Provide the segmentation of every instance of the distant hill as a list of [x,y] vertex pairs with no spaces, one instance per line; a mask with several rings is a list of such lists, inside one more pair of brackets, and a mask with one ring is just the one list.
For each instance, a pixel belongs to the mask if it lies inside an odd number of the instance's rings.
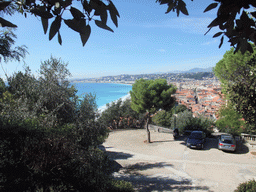
[[201,72],[213,72],[213,67],[209,67],[211,68],[194,68],[186,72],[190,73]]
[[176,70],[178,71],[172,71],[168,73],[190,73],[205,72],[213,72],[213,67],[208,67],[210,68],[195,68],[185,71],[180,71]]

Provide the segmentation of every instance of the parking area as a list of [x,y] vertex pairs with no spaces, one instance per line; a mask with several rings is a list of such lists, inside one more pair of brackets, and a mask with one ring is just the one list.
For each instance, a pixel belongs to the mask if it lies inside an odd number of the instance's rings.
[[203,150],[190,149],[186,147],[185,137],[181,137],[177,140],[173,139],[172,134],[166,133],[162,133],[151,131],[151,137],[152,143],[146,143],[146,130],[121,130],[121,131],[112,131],[104,144],[105,149],[113,160],[118,164],[120,169],[114,175],[118,178],[124,179],[132,182],[138,191],[215,191],[233,191],[237,187],[239,183],[255,178],[256,180],[256,162],[255,156],[250,153],[250,149],[241,142],[237,142],[237,149],[235,153],[229,152],[225,152],[218,150],[218,143],[217,136],[207,139]]

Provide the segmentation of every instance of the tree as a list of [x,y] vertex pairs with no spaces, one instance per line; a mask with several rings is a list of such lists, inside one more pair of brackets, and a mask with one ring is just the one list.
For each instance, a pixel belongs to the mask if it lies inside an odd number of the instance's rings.
[[188,109],[185,105],[181,104],[177,105],[174,105],[176,106],[172,108],[172,112],[175,114],[177,114],[184,111]]
[[242,75],[243,76],[239,76],[235,77],[233,81],[235,83],[228,89],[229,91],[229,97],[237,111],[240,113],[246,122],[251,128],[250,132],[255,133],[256,131],[256,67],[255,69],[256,63],[256,57],[254,54],[254,56],[251,60],[246,63],[248,65],[241,67]]
[[39,78],[39,88],[41,96],[40,100],[43,110],[49,111],[47,113],[57,116],[58,123],[64,123],[71,122],[74,116],[75,108],[75,101],[78,96],[75,95],[77,91],[73,85],[72,87],[67,79],[71,74],[67,68],[68,63],[64,63],[59,57],[59,59],[52,57],[50,59],[43,62],[41,64],[39,72],[40,77]]
[[19,46],[13,48],[13,46],[15,43],[16,36],[13,32],[12,30],[8,29],[6,30],[1,30],[0,33],[0,63],[2,60],[2,58],[5,62],[14,60],[19,61],[22,59],[20,58],[24,58],[27,53],[28,53],[27,48],[25,45]]
[[[217,63],[213,70],[216,77],[218,77],[222,85],[224,93],[226,93],[228,88],[229,87],[233,84],[234,80],[237,77],[241,78],[245,75],[242,73],[244,73],[243,69],[247,66],[247,62],[256,54],[256,51],[252,54],[248,52],[248,51],[243,54],[240,52],[233,54],[234,50],[234,48],[229,49],[231,50],[226,51],[226,53],[224,54],[222,59]],[[255,51],[255,46],[254,49]]]
[[131,127],[131,128],[136,126],[137,127],[136,123],[139,122],[141,125],[141,114],[139,114],[131,108],[131,100],[129,99],[124,100],[126,101],[122,101],[122,99],[119,99],[119,100],[106,105],[106,109],[102,112],[100,116],[100,120],[106,125],[109,127],[117,129],[120,128],[124,128]]
[[0,98],[2,95],[6,90],[7,89],[5,83],[1,77],[0,80]]
[[[98,149],[98,145],[103,143],[108,134],[106,126],[98,118],[97,108],[94,95],[90,94],[86,95],[82,100],[77,101],[75,94],[75,90],[69,83],[66,78],[69,73],[66,67],[67,65],[60,60],[52,58],[41,64],[40,77],[35,79],[28,68],[24,72],[18,72],[8,79],[9,82],[6,89],[3,87],[4,92],[0,97],[0,152],[1,156],[0,165],[0,191],[82,191],[86,190],[91,191],[121,191],[110,175],[111,171],[109,161],[105,153]],[[129,190],[126,191],[132,191],[129,184]]]
[[227,99],[231,101],[231,105],[235,107],[235,108],[242,116],[246,122],[247,126],[252,126],[255,131],[256,111],[256,104],[255,102],[256,92],[255,88],[256,86],[255,82],[256,78],[256,70],[255,72],[256,59],[255,52],[253,53],[246,52],[242,55],[241,51],[233,55],[233,48],[224,54],[223,59],[219,61],[214,69],[215,74],[220,80],[222,84],[223,90],[225,94]]
[[[45,1],[41,0],[37,1],[25,1],[16,0],[12,1],[4,1],[0,2],[0,9],[6,13],[10,10],[17,9],[26,16],[29,13],[41,18],[42,23],[45,35],[47,33],[49,22],[52,19],[49,32],[49,41],[58,33],[58,42],[62,45],[62,40],[60,32],[62,21],[71,29],[79,33],[82,41],[82,44],[85,45],[90,35],[91,31],[90,22],[93,20],[98,27],[113,32],[113,31],[110,27],[106,25],[108,18],[108,12],[109,12],[111,19],[117,28],[118,26],[118,17],[120,17],[118,11],[111,0],[107,0],[107,5],[101,0],[81,0],[81,5],[74,3],[74,0],[60,1],[61,2],[53,1]],[[248,10],[251,6],[255,8],[256,4],[254,0],[248,0],[244,1],[238,0],[230,1],[232,0],[215,0],[205,9],[204,13],[218,7],[217,16],[208,26],[209,29],[206,33],[214,27],[218,27],[221,31],[215,34],[213,37],[218,37],[222,35],[219,47],[223,46],[224,36],[227,37],[231,45],[235,47],[235,53],[239,50],[244,54],[246,50],[253,52],[250,42],[256,43],[256,27],[255,23],[256,13],[255,11]],[[161,5],[166,3],[168,6],[166,13],[173,11],[177,11],[177,17],[181,13],[188,16],[188,11],[184,0],[157,0],[155,1]],[[18,26],[2,18],[0,18],[1,26],[16,27]],[[66,12],[70,12],[71,18],[66,19],[64,16]]]
[[178,113],[176,118],[173,116],[170,121],[171,121],[171,128],[174,129],[174,121],[176,121],[175,129],[176,128],[178,128],[180,132],[181,133],[185,133],[186,130],[191,131],[198,130],[206,132],[207,136],[208,134],[209,136],[212,131],[212,125],[214,125],[213,119],[212,121],[211,119],[201,116],[197,117],[193,117],[193,113],[191,111],[185,110],[185,111]]
[[170,111],[160,110],[162,111],[158,111],[152,118],[152,120],[156,125],[165,127],[169,127],[171,126],[171,122],[172,112]]
[[170,128],[172,126],[172,122],[174,125],[175,123],[171,121],[172,116],[184,111],[188,109],[187,108],[185,105],[179,104],[181,105],[176,105],[169,111],[162,110],[157,112],[153,117],[152,120],[156,125]]
[[239,135],[243,132],[247,132],[245,130],[245,123],[242,118],[242,115],[238,113],[236,109],[230,104],[227,106],[222,106],[218,113],[218,117],[219,117],[215,124],[220,131],[223,132],[229,133],[233,135]]
[[166,110],[170,110],[174,105],[175,101],[175,97],[171,96],[176,92],[176,88],[172,85],[168,85],[166,80],[165,79],[161,79],[151,80],[139,79],[141,80],[136,80],[132,87],[132,91],[130,91],[131,99],[132,103],[131,104],[131,108],[135,111],[139,113],[146,113],[147,117],[146,129],[148,138],[147,139],[150,144],[150,132],[148,126],[151,115],[152,114],[156,113],[157,111],[161,109]]

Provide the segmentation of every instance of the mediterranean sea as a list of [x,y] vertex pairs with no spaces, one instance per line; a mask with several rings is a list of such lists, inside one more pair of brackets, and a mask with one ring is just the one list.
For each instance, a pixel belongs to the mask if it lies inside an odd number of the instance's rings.
[[100,110],[104,109],[106,104],[117,100],[121,98],[124,99],[129,97],[129,91],[133,90],[131,85],[122,84],[102,83],[72,83],[78,91],[76,95],[80,97],[82,97],[87,93],[91,93],[96,95],[96,102],[99,110]]

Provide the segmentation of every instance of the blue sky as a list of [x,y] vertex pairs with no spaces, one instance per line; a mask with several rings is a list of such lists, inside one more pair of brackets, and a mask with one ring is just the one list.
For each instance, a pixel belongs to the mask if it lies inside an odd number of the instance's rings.
[[[210,0],[196,0],[192,2],[189,0],[185,1],[187,4],[189,16],[181,14],[178,18],[176,13],[172,12],[165,14],[167,7],[166,5],[160,5],[153,0],[112,0],[120,13],[119,24],[117,29],[109,18],[108,24],[114,31],[114,33],[99,28],[91,21],[92,32],[87,44],[83,47],[78,33],[70,29],[62,22],[61,32],[63,42],[61,47],[57,40],[57,35],[49,42],[48,35],[44,35],[40,19],[33,16],[25,17],[19,14],[9,17],[4,17],[19,26],[15,32],[17,35],[16,45],[27,45],[29,53],[22,62],[11,62],[1,64],[8,75],[23,69],[24,62],[35,74],[39,69],[41,62],[50,58],[51,56],[59,58],[68,63],[68,68],[72,74],[72,78],[85,78],[124,74],[142,74],[160,72],[170,72],[176,70],[188,70],[197,67],[203,68],[214,67],[216,63],[220,60],[225,52],[231,48],[225,37],[223,45],[219,50],[220,38],[211,38],[218,31],[214,29],[205,36],[204,33],[208,30],[207,25],[215,18],[216,14],[215,10],[203,14],[204,9],[214,1]],[[0,68],[0,76],[3,77],[4,73]]]

